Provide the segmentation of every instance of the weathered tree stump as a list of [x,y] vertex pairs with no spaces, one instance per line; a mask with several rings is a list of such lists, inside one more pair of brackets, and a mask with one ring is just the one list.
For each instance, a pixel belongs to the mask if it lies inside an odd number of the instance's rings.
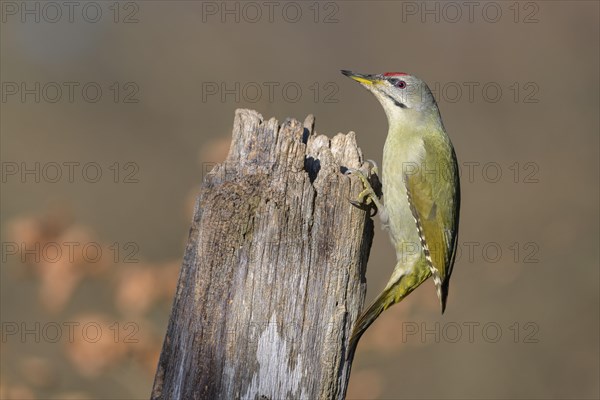
[[332,399],[345,397],[352,359],[347,353],[350,333],[363,303],[366,289],[364,276],[373,235],[373,225],[367,211],[356,208],[349,203],[363,189],[359,179],[343,174],[347,167],[358,168],[368,173],[353,133],[336,135],[333,139],[314,133],[314,117],[308,116],[303,124],[289,118],[280,127],[274,118],[264,122],[261,115],[252,110],[236,110],[232,144],[226,162],[218,165],[205,177],[197,203],[174,303],[152,391],[152,399]]

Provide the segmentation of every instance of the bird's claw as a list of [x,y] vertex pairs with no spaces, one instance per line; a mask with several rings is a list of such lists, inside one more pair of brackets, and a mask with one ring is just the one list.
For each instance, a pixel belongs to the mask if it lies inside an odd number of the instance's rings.
[[[366,204],[359,201],[348,199],[349,202],[354,206],[363,210],[366,210],[367,208],[366,206],[371,203]],[[377,206],[373,205],[373,206],[368,208],[371,210],[370,217],[373,217],[377,215],[378,211]]]
[[372,166],[370,170],[372,175],[373,174],[379,176],[378,166],[377,165],[375,161],[371,159],[369,159],[366,161],[372,165],[370,166]]
[[[368,206],[371,206],[374,211],[371,215],[371,217],[375,216],[380,205],[379,199],[376,194],[371,185],[366,175],[361,171],[357,169],[352,168],[348,168],[345,174],[348,175],[354,175],[358,177],[361,181],[364,188],[357,197],[357,200],[349,200],[351,204],[359,208],[364,209]],[[373,161],[374,168],[376,169],[376,165]]]

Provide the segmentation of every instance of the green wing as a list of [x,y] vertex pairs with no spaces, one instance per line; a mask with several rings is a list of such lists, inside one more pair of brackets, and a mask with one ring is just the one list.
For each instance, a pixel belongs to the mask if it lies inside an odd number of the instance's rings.
[[[445,308],[449,282],[453,267],[456,253],[460,200],[460,187],[456,157],[454,150],[449,142],[440,143],[439,141],[429,142],[424,140],[426,154],[422,165],[418,170],[404,176],[410,208],[414,218],[421,242],[442,306],[442,313]],[[449,160],[442,163],[438,160]]]

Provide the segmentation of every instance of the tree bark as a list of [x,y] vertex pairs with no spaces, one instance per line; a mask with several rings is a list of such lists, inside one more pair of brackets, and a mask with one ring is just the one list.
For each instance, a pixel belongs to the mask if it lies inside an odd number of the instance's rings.
[[363,188],[357,177],[343,174],[347,167],[358,168],[369,174],[353,132],[330,139],[314,132],[314,117],[308,116],[303,124],[290,118],[280,126],[274,118],[266,122],[255,110],[236,110],[231,148],[225,162],[216,166],[205,178],[196,206],[173,307],[151,395],[153,399],[343,399],[346,392],[353,356],[346,354],[350,333],[363,304],[366,286],[364,277],[373,235],[373,225],[368,212],[349,204]]

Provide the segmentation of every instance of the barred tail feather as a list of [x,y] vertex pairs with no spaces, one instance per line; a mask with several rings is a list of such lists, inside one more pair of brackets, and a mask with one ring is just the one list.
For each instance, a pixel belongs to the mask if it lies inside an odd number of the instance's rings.
[[[349,360],[353,356],[360,338],[369,327],[379,316],[384,311],[393,305],[399,302],[411,293],[417,287],[430,276],[430,270],[423,264],[421,265],[415,265],[408,273],[405,269],[400,276],[392,275],[395,279],[377,298],[367,310],[361,314],[355,326],[350,339],[348,355]],[[395,271],[400,267],[397,266]]]
[[353,355],[359,340],[364,333],[379,316],[384,311],[395,303],[393,293],[392,294],[393,287],[383,291],[367,310],[361,314],[353,330],[350,340],[348,354]]

